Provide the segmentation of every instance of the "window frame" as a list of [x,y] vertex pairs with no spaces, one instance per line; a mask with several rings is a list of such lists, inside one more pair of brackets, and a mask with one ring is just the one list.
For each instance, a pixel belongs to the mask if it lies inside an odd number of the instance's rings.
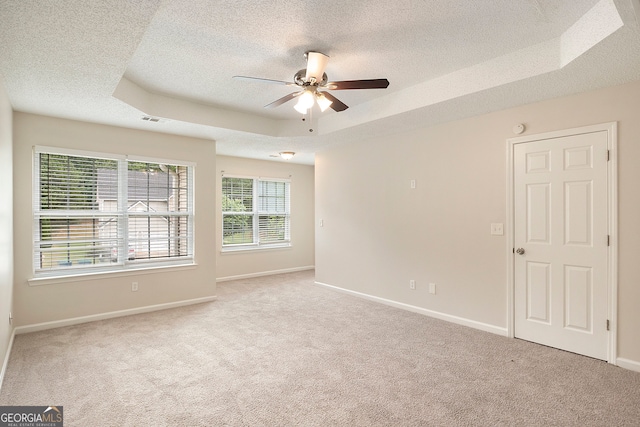
[[[31,252],[32,262],[32,280],[50,279],[89,275],[119,273],[144,269],[195,266],[195,235],[194,231],[195,209],[194,191],[195,163],[176,160],[133,155],[106,153],[47,146],[34,146],[32,152],[32,248]],[[62,210],[53,209],[49,210],[41,209],[41,194],[40,183],[41,177],[40,154],[45,154],[93,159],[113,160],[117,162],[117,207],[115,211],[104,212],[99,210],[80,209],[78,214],[67,210],[67,217],[85,218],[89,212],[94,217],[114,216],[117,222],[116,229],[116,261],[93,264],[87,267],[75,266],[70,268],[66,266],[50,268],[40,266],[37,259],[41,250],[41,238],[40,219],[63,214]],[[150,214],[149,217],[159,215],[173,218],[186,217],[186,255],[153,258],[129,259],[128,253],[130,245],[129,219],[144,216],[137,212],[129,213],[128,199],[129,187],[129,162],[138,162],[156,164],[164,164],[186,168],[186,210],[165,211]],[[178,236],[168,236],[168,240],[182,238],[183,232]]]
[[[220,213],[221,211],[221,252],[235,252],[261,250],[289,248],[292,246],[291,229],[291,178],[279,178],[255,176],[229,174],[223,173],[221,179],[221,191],[219,200],[221,204]],[[269,212],[260,210],[260,182],[281,182],[287,184],[285,188],[286,193],[285,200],[285,213],[276,213],[285,217],[285,239],[280,241],[271,242],[273,241],[260,242],[260,217],[269,214]],[[252,186],[252,211],[248,212],[224,212],[221,201],[224,196],[224,186],[223,182],[225,178],[238,179],[248,179],[253,181]],[[252,235],[253,241],[250,243],[238,243],[224,244],[224,225],[225,215],[240,215],[238,214],[250,216],[252,219]]]

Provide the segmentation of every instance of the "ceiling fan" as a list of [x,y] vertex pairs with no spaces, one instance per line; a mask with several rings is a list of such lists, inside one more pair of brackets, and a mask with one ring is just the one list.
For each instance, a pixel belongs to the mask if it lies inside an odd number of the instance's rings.
[[337,112],[345,110],[349,107],[327,91],[332,90],[375,89],[383,89],[388,87],[389,83],[388,79],[379,79],[336,81],[329,82],[325,70],[329,57],[323,53],[310,51],[305,53],[307,65],[306,69],[299,70],[293,77],[293,82],[289,82],[244,76],[236,76],[232,78],[290,86],[296,86],[300,89],[264,106],[264,108],[274,108],[298,97],[298,101],[294,108],[302,114],[306,114],[316,101],[322,112],[330,107]]

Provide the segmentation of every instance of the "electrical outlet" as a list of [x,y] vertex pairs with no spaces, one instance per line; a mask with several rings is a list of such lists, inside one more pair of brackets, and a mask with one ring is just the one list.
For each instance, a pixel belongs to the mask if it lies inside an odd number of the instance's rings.
[[416,288],[415,280],[411,280],[410,279],[409,284],[410,289],[415,290]]
[[414,179],[410,180],[410,187],[411,189],[415,189],[416,187],[416,181],[417,180]]
[[131,287],[131,291],[134,292],[138,291],[138,282],[132,282]]
[[429,293],[432,294],[436,294],[436,284],[434,283],[429,283]]

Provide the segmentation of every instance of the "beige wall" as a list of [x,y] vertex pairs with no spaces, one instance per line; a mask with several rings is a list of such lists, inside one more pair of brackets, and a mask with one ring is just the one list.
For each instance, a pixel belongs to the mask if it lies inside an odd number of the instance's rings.
[[221,178],[223,170],[226,174],[244,176],[276,178],[291,178],[291,229],[292,247],[279,249],[221,253],[222,219],[220,208],[218,206],[216,224],[216,244],[217,277],[221,280],[237,277],[246,277],[263,274],[314,268],[314,167],[310,166],[284,162],[265,161],[225,156],[217,156],[216,200],[222,200],[221,187]]
[[[66,319],[214,296],[216,292],[215,248],[214,242],[216,198],[208,183],[215,182],[215,145],[214,141],[86,123],[14,112],[14,207],[15,255],[14,315],[17,326],[29,325]],[[125,275],[103,275],[96,278],[87,277],[82,280],[32,286],[27,282],[32,276],[32,262],[31,245],[32,225],[31,216],[32,148],[35,144],[109,153],[136,155],[195,162],[195,207],[195,251],[197,267],[183,270],[156,270],[152,272],[129,272]],[[131,292],[131,281],[139,282],[139,291]]]
[[0,77],[0,183],[2,183],[2,201],[0,205],[0,386],[2,381],[2,368],[7,352],[12,331],[12,327],[9,323],[9,315],[12,305],[13,273],[13,196],[12,189],[13,175],[12,152],[12,109]]
[[[316,154],[316,281],[467,320],[503,330],[507,327],[507,261],[506,236],[490,236],[490,223],[506,223],[507,156],[506,139],[513,137],[512,128],[516,123],[526,123],[526,135],[614,121],[618,121],[619,201],[619,254],[618,357],[640,364],[640,270],[638,238],[640,234],[640,165],[640,81],[630,84],[547,101],[413,131],[387,138],[381,137],[338,147]],[[437,283],[437,295],[428,294],[428,282]],[[409,279],[416,280],[417,290],[409,290]],[[410,190],[410,179],[417,180],[417,189]],[[317,226],[322,218],[324,227]]]

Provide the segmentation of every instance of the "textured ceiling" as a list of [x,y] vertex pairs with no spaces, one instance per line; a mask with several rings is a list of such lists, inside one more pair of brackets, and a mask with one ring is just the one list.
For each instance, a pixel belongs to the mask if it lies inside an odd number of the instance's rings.
[[[320,1],[121,0],[86,1],[1,0],[0,9],[0,74],[15,110],[216,140],[218,154],[268,159],[278,151],[297,151],[294,161],[313,164],[313,153],[330,145],[470,116],[539,100],[640,79],[640,35],[636,12],[640,7],[639,0],[413,0],[352,2]],[[314,111],[312,120],[303,122],[291,103],[267,111],[263,106],[295,90],[289,87],[231,79],[234,74],[290,81],[297,70],[305,68],[304,51],[319,51],[331,56],[326,71],[330,80],[386,78],[391,82],[387,90],[334,91],[334,95],[351,107],[342,113]],[[140,120],[146,114],[167,119],[154,124]]]

